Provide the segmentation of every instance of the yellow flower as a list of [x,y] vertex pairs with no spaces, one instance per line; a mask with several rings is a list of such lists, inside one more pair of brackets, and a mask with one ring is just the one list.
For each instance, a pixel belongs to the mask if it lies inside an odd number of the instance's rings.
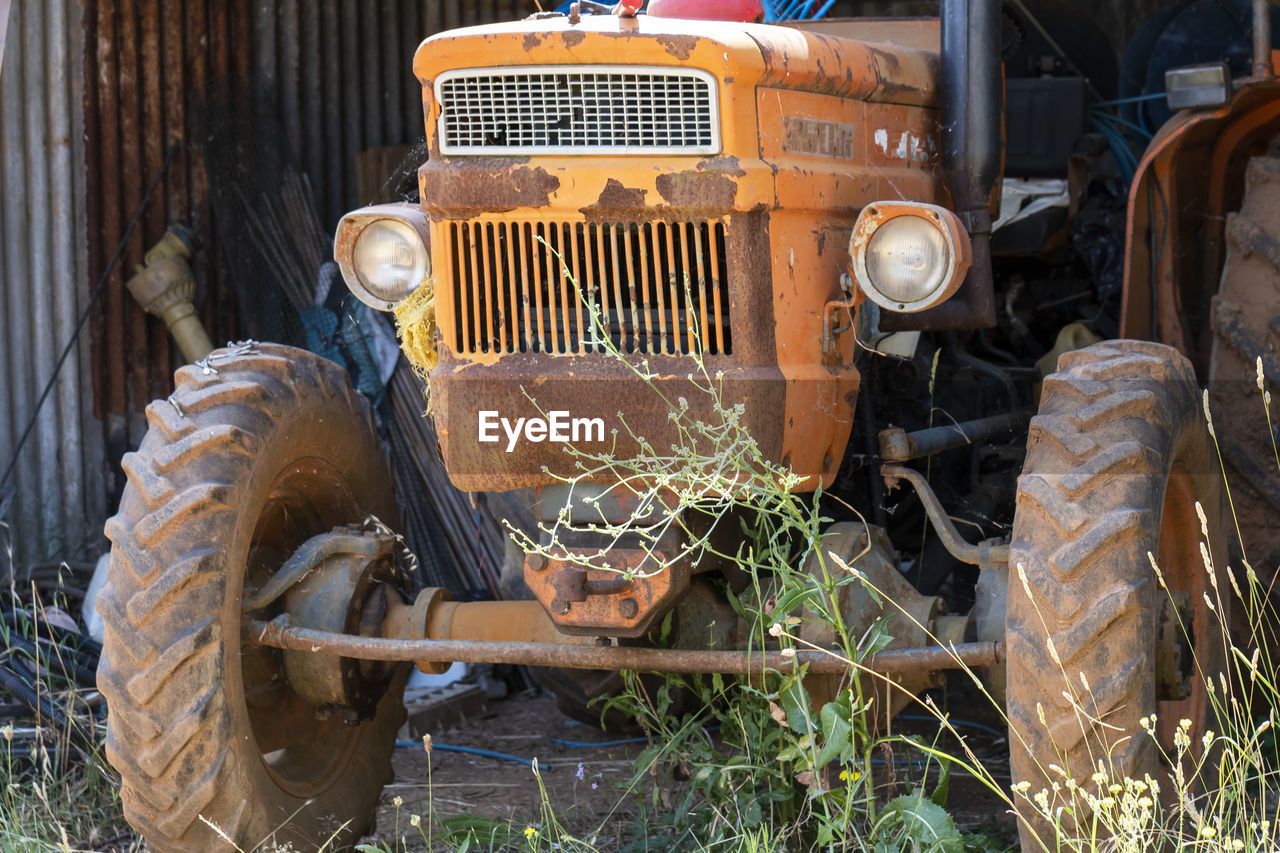
[[856,770],[852,773],[846,769],[841,771],[839,775],[840,781],[847,782],[856,782],[860,779],[862,774]]
[[1205,824],[1200,831],[1200,835],[1202,838],[1209,839],[1213,838],[1216,834],[1215,828]]
[[532,826],[527,826],[524,830],[524,834],[526,838],[532,840],[537,834],[537,830]]

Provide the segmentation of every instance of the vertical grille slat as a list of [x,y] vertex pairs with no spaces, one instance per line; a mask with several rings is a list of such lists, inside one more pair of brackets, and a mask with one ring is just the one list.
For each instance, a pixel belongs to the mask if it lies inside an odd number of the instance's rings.
[[478,223],[473,223],[467,230],[466,240],[468,244],[471,276],[470,281],[470,303],[472,307],[470,329],[472,346],[478,348],[472,351],[488,351],[488,347],[480,328],[483,312],[480,290],[482,281],[478,265],[477,246],[479,242],[477,233],[482,226]]
[[[681,306],[680,293],[680,272],[676,262],[677,225],[669,223],[663,223],[666,250],[665,254],[667,265],[664,271],[663,280],[668,294],[670,323],[670,339],[664,332],[664,343],[668,353],[681,352],[680,329],[676,321]],[[669,315],[665,312],[664,317]]]
[[[644,340],[645,328],[641,316],[647,321],[647,309],[642,309],[643,304],[637,292],[635,275],[629,275],[625,278],[631,312],[631,327],[632,343],[631,352],[642,352],[645,346]],[[617,245],[619,230],[623,229],[621,235],[621,246],[618,250],[620,256],[625,250],[626,269],[630,271],[635,269],[631,244],[623,226],[613,225],[615,245]],[[620,285],[623,280],[615,259],[614,273],[616,282]]]
[[680,283],[688,320],[685,324],[688,351],[696,351],[699,339],[705,336],[704,326],[698,317],[695,297],[697,283],[696,268],[690,265],[689,243],[696,226],[689,223],[681,223],[678,227],[682,236],[681,245],[681,263],[682,279]]
[[[619,347],[625,351],[634,352],[637,348],[637,341],[635,303],[628,278],[627,295],[632,298],[624,300],[622,278],[620,270],[620,250],[618,245],[616,224],[598,226],[601,231],[608,231],[608,244],[609,268],[612,272],[612,283],[616,312]],[[601,286],[607,290],[608,280]]]
[[702,70],[660,66],[595,65],[591,66],[537,66],[460,69],[439,75],[434,89],[441,108],[439,131],[440,149],[446,155],[498,155],[518,153],[620,153],[624,152],[710,154],[719,153],[718,83],[712,75]]
[[691,228],[694,239],[694,250],[696,270],[695,291],[698,295],[699,311],[699,333],[703,346],[713,346],[716,339],[713,335],[713,331],[708,322],[706,291],[708,281],[707,272],[707,260],[705,254],[705,239],[703,235],[703,225],[699,223],[692,223]]
[[[728,303],[727,288],[722,261],[725,257],[723,231],[723,226],[717,223],[711,226],[712,238],[708,242],[709,254],[711,259],[708,283],[708,288],[713,295],[715,326],[715,345],[721,352],[730,352],[730,345],[727,337],[728,325],[725,321],[725,312]],[[722,289],[725,293],[722,308]]]
[[651,253],[649,249],[652,226],[648,224],[640,225],[634,241],[629,231],[626,236],[627,241],[636,243],[640,274],[640,303],[643,316],[644,342],[641,347],[642,351],[657,354],[656,341],[657,318],[654,312],[656,300],[652,298],[650,269]]
[[[451,271],[456,316],[448,319],[462,353],[531,352],[578,354],[600,352],[606,340],[623,353],[731,355],[724,225],[716,220],[687,222],[603,223],[532,221],[478,221],[451,223],[447,243],[451,256],[441,267]],[[597,312],[601,322],[598,338],[592,329],[591,311]]]

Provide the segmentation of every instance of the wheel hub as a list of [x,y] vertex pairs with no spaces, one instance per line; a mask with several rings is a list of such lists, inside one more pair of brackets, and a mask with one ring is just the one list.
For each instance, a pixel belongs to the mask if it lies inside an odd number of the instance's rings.
[[[304,547],[327,543],[329,553],[285,594],[285,612],[301,627],[375,637],[386,611],[385,590],[396,588],[399,575],[394,558],[394,538],[381,534],[365,532],[358,528],[343,528],[312,538]],[[305,651],[284,651],[283,658],[285,675],[293,691],[325,713],[333,714],[354,725],[372,718],[389,682],[395,665]],[[355,544],[334,540],[355,540]]]

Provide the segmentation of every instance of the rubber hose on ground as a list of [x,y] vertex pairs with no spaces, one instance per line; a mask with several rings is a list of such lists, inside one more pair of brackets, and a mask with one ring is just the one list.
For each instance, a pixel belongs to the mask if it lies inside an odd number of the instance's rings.
[[46,718],[59,729],[69,732],[72,738],[82,746],[93,747],[93,740],[78,724],[61,709],[54,705],[39,694],[36,687],[16,671],[4,666],[0,666],[0,686],[14,698],[25,704],[35,713]]
[[[41,650],[28,638],[12,632],[8,638],[11,645],[23,650],[39,667],[52,676],[65,678],[80,687],[91,688],[96,687],[96,671],[86,666],[72,654],[64,654],[69,651],[61,646],[54,646],[50,649]],[[61,657],[59,651],[64,653]]]

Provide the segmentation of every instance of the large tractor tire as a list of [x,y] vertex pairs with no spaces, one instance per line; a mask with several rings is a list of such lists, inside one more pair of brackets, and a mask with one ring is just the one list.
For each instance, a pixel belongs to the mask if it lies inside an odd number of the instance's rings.
[[245,851],[292,844],[294,849],[342,849],[370,827],[382,786],[389,780],[396,731],[403,721],[403,666],[397,669],[372,718],[355,726],[318,710],[293,692],[282,675],[279,651],[241,645],[241,594],[262,584],[307,538],[374,516],[395,525],[395,502],[367,404],[353,390],[344,370],[312,354],[277,345],[254,344],[210,355],[207,369],[188,365],[177,372],[175,393],[147,407],[149,429],[138,450],[122,461],[129,480],[119,512],[105,526],[112,545],[108,580],[97,604],[107,630],[97,682],[108,703],[107,758],[120,774],[125,815],[156,852],[230,849],[223,836]]
[[1232,494],[1245,553],[1268,583],[1271,570],[1280,563],[1280,525],[1275,524],[1280,508],[1280,478],[1261,391],[1256,384],[1256,360],[1261,357],[1271,382],[1280,381],[1280,358],[1277,354],[1280,311],[1280,153],[1251,159],[1247,167],[1241,211],[1228,216],[1226,225],[1227,251],[1219,291],[1212,304],[1211,319],[1214,335],[1209,371],[1211,403],[1232,488]]
[[[1160,750],[1138,721],[1156,713],[1157,736],[1167,755],[1174,755],[1173,733],[1180,719],[1192,719],[1191,742],[1196,745],[1212,720],[1206,681],[1225,667],[1224,628],[1231,592],[1224,580],[1218,595],[1201,560],[1198,501],[1207,517],[1210,554],[1220,574],[1226,561],[1221,513],[1221,476],[1210,443],[1191,364],[1173,348],[1149,342],[1111,341],[1061,356],[1057,372],[1044,381],[1039,413],[1031,422],[1026,458],[1018,486],[1010,561],[1006,640],[1011,759],[1014,781],[1029,783],[1031,794],[1067,780],[1049,766],[1056,765],[1093,793],[1098,786],[1090,779],[1100,766],[1111,780],[1159,778],[1163,792],[1174,787],[1162,776]],[[1023,850],[1055,849],[1050,828],[1019,798]],[[1147,554],[1154,556],[1163,577],[1158,579]],[[1217,613],[1206,604],[1206,592],[1215,602]]]

